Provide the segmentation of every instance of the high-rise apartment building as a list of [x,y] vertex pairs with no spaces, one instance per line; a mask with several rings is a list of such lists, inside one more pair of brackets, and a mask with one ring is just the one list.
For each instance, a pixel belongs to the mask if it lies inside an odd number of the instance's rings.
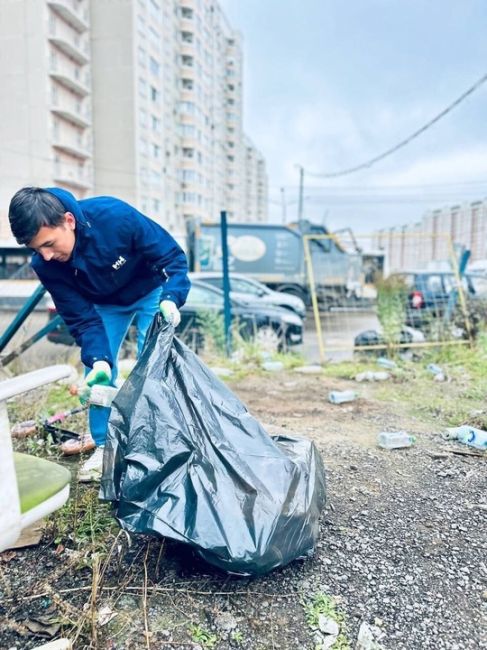
[[64,186],[80,197],[93,192],[93,154],[91,88],[90,34],[89,0],[13,0],[0,3],[0,45],[3,54],[0,58],[0,78],[2,89],[0,101],[0,178],[0,239],[10,238],[10,234],[5,216],[9,200],[16,189],[27,184]]
[[245,153],[244,176],[245,180],[244,197],[243,221],[267,221],[268,183],[265,163],[265,159],[249,138],[244,138]]
[[242,48],[240,35],[230,26],[217,2],[204,0],[13,0],[0,3],[0,47],[10,55],[0,59],[1,100],[0,207],[4,215],[13,191],[26,184],[64,186],[79,197],[94,194],[111,194],[130,202],[173,232],[184,232],[184,221],[190,218],[216,219],[224,208],[231,220],[266,219],[267,185],[264,160],[256,153],[261,173],[248,172],[248,148],[244,142],[242,110]]

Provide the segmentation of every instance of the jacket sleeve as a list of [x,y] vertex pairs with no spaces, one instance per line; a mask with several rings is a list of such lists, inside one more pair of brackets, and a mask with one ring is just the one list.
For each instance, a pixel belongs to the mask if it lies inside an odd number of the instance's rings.
[[92,367],[94,362],[98,360],[105,360],[113,367],[113,359],[111,354],[108,340],[102,320],[92,304],[78,292],[68,280],[47,278],[38,269],[34,268],[39,278],[50,294],[56,306],[57,311],[66,324],[70,333],[74,338],[77,344],[81,349],[81,360],[85,366]]
[[172,236],[158,224],[140,213],[137,213],[136,218],[129,221],[132,234],[132,243],[135,250],[146,258],[146,262],[153,272],[161,277],[162,291],[160,300],[171,300],[179,307],[185,303],[190,287],[190,281],[188,277],[188,265],[185,253]]

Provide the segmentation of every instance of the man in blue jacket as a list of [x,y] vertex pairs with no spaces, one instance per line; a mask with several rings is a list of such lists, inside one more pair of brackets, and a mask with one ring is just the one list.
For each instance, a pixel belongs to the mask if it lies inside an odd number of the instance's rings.
[[[117,357],[132,318],[137,315],[139,353],[146,333],[155,313],[159,310],[167,321],[176,328],[180,321],[179,309],[185,302],[190,286],[186,256],[172,236],[156,223],[123,201],[112,197],[95,197],[78,201],[65,189],[28,187],[18,191],[11,200],[9,214],[11,230],[18,243],[33,248],[32,267],[52,297],[58,311],[81,350],[81,359],[86,368],[85,385],[87,390],[95,384],[114,385],[117,375]],[[81,467],[79,477],[81,481],[97,480],[101,475],[107,427],[95,431],[90,412],[90,426],[97,447],[92,457]]]

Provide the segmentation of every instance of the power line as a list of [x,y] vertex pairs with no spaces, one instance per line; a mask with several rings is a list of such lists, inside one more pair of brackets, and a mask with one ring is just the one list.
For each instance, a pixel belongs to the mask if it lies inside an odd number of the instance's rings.
[[461,103],[470,95],[480,88],[487,80],[487,74],[484,74],[477,82],[463,93],[452,103],[419,129],[397,144],[379,155],[365,162],[358,165],[334,172],[322,173],[312,173],[306,170],[306,174],[313,177],[326,178],[334,178],[350,174],[365,168],[369,168],[376,163],[391,155],[408,144],[427,130],[449,113]]

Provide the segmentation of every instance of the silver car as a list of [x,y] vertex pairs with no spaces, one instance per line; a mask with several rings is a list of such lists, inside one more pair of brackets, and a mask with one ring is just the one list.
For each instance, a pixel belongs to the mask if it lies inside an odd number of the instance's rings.
[[[306,308],[302,299],[298,297],[285,292],[280,292],[272,290],[262,283],[245,275],[236,273],[229,273],[231,296],[236,299],[261,302],[269,306],[280,307],[287,309],[295,313],[301,318],[305,318],[306,312]],[[223,274],[220,272],[194,272],[189,274],[190,279],[199,280],[223,290]]]

